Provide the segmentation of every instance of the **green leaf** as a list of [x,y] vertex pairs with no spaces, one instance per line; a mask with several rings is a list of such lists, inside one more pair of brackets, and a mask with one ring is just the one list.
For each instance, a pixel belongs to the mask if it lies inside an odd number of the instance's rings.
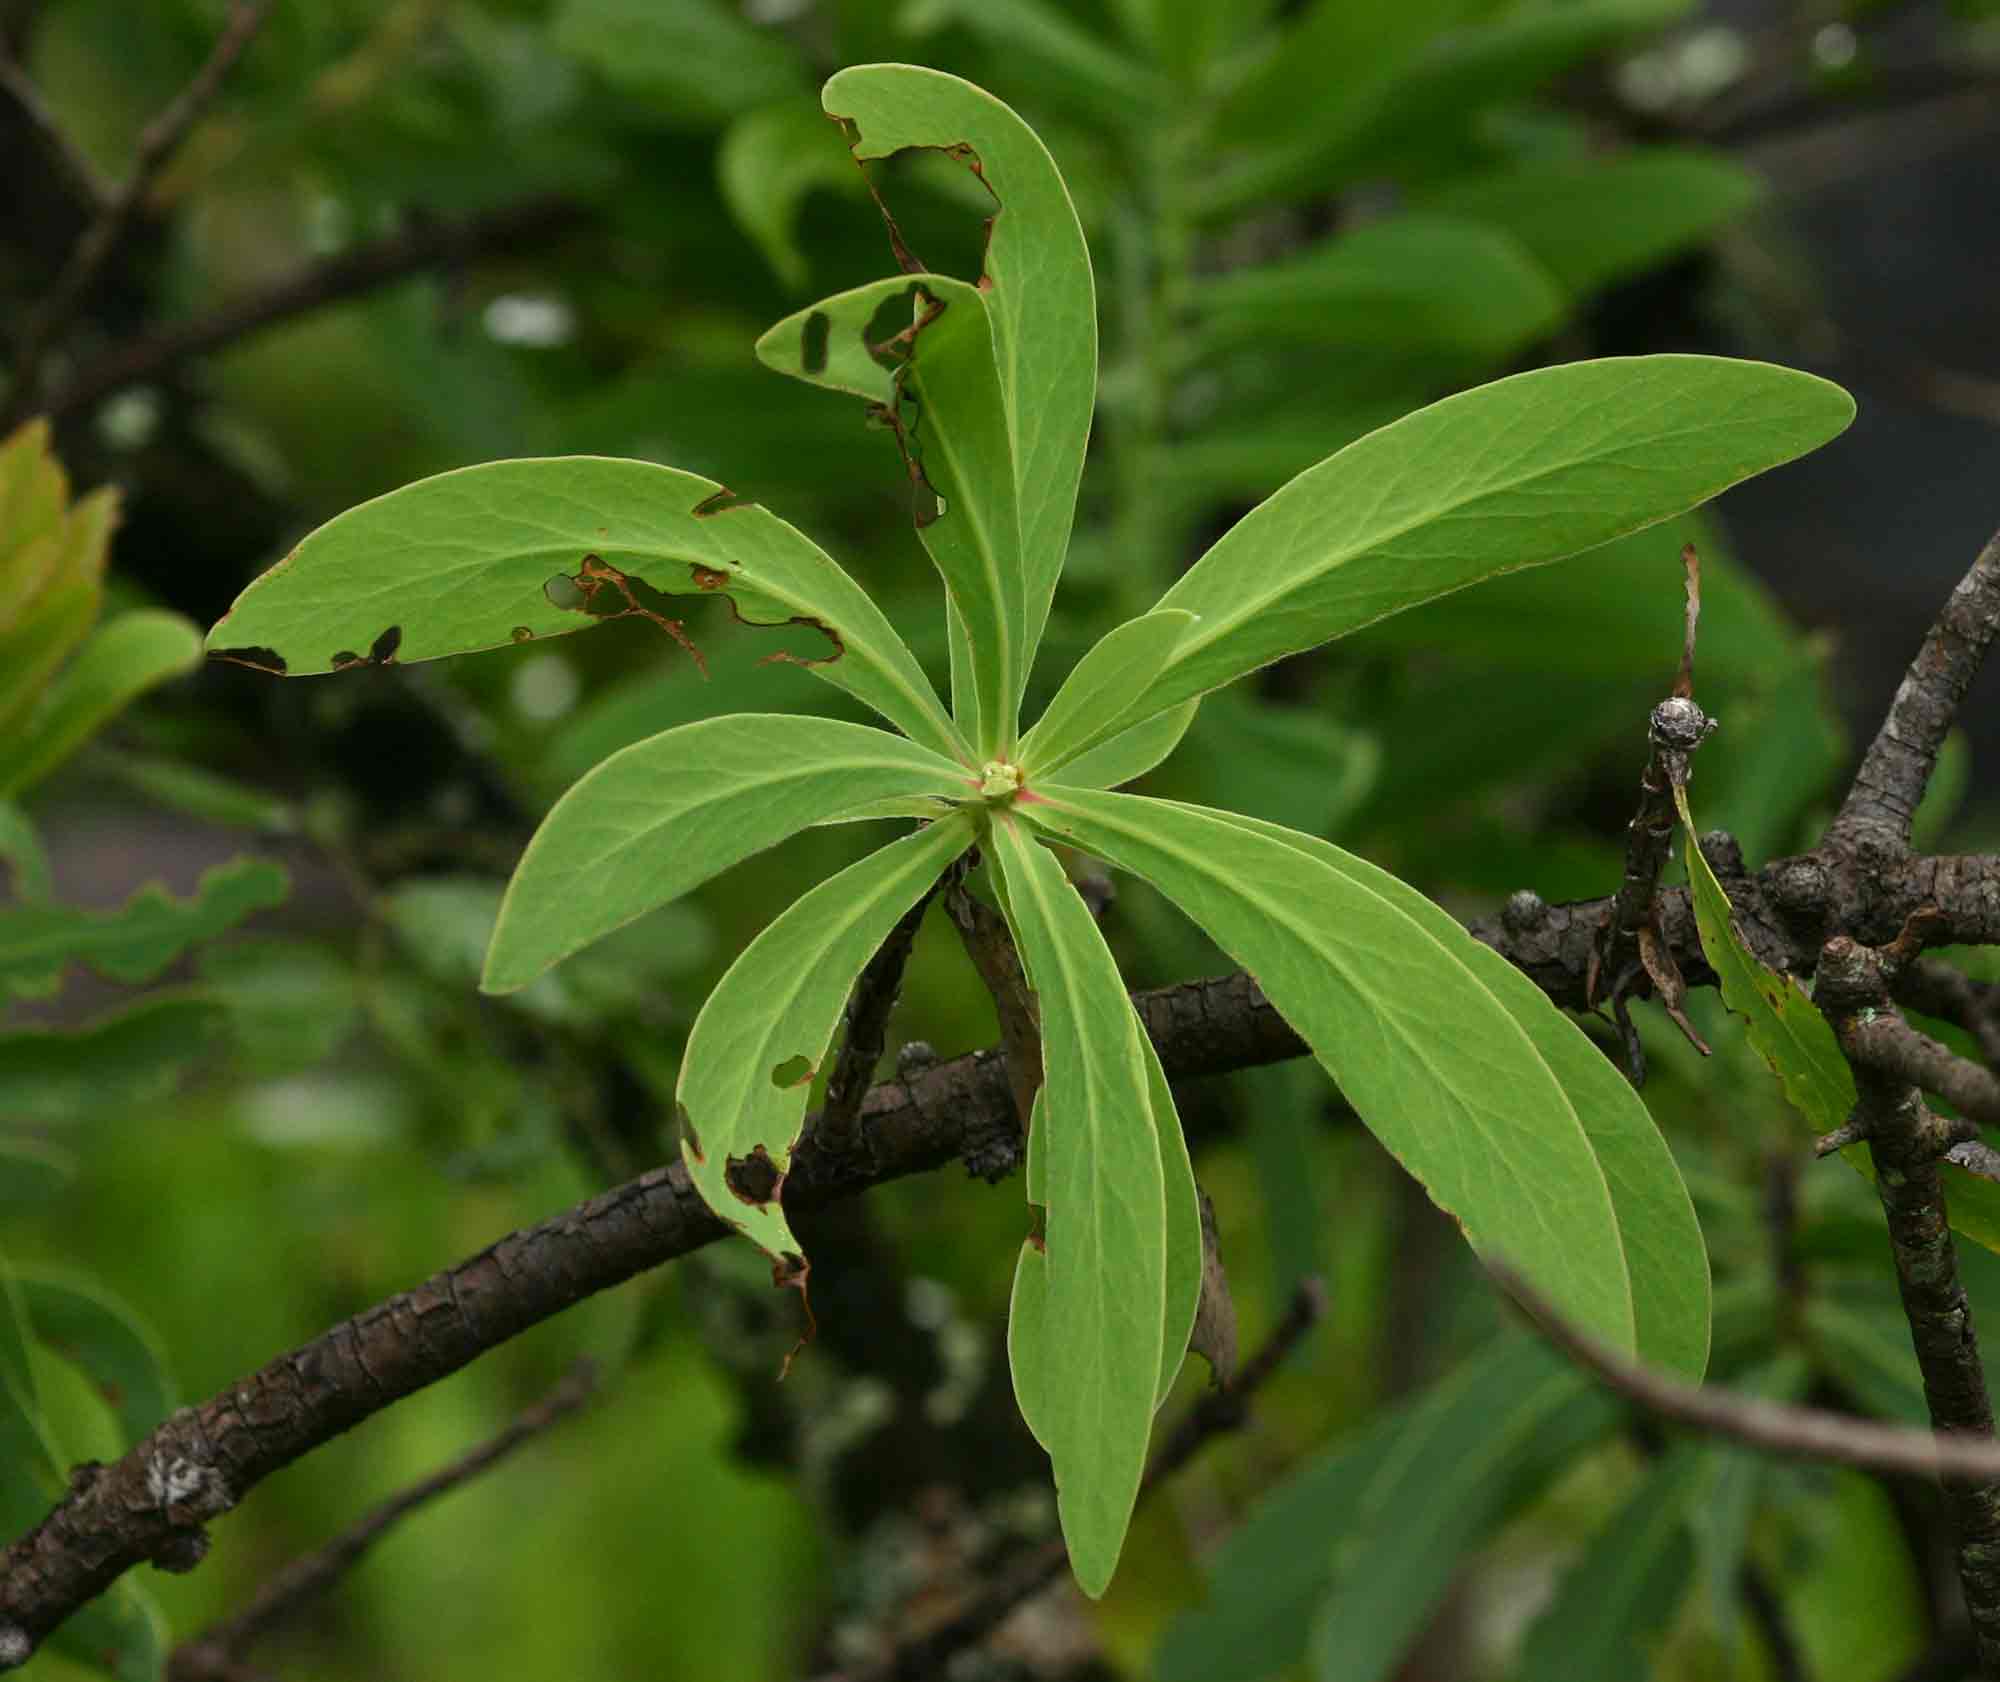
[[1366,436],[1295,479],[1234,526],[1160,601],[1201,615],[1146,698],[1158,707],[1196,696],[1269,663],[1490,576],[1563,558],[1680,513],[1744,478],[1805,453],[1843,430],[1854,413],[1852,398],[1828,381],[1766,364],[1694,356],[1664,355],[1571,364],[1524,373],[1444,400]]
[[1199,700],[1190,700],[1129,727],[1081,755],[1065,767],[1064,783],[1068,786],[1088,788],[1115,788],[1141,777],[1168,759],[1182,741],[1201,704]]
[[1269,36],[1262,52],[1237,79],[1211,120],[1214,139],[1226,146],[1256,145],[1323,152],[1359,127],[1428,45],[1470,8],[1470,0],[1420,0],[1402,5],[1355,4],[1350,0],[1314,0],[1285,27]]
[[48,582],[0,633],[0,733],[16,732],[59,668],[95,622],[102,606],[102,577],[119,511],[116,492],[108,488],[87,495],[68,511],[59,537],[49,540],[59,547]]
[[1871,1414],[1915,1426],[1929,1427],[1930,1414],[1907,1323],[1893,1290],[1879,1280],[1862,1281],[1849,1276],[1813,1292],[1805,1307],[1804,1328],[1816,1366],[1831,1374]]
[[1094,1599],[1111,1581],[1138,1491],[1152,1418],[1163,1379],[1168,1230],[1161,1145],[1152,1112],[1145,1040],[1116,965],[1091,915],[1052,854],[1004,816],[992,829],[991,843],[1030,982],[1039,1000],[1046,1094],[1037,1165],[1045,1202],[1046,1277],[1038,1428],[1054,1467],[1059,1515],[1077,1582]]
[[1019,761],[1025,773],[1046,776],[1119,733],[1123,719],[1161,664],[1196,621],[1190,614],[1164,609],[1134,619],[1112,629],[1077,663],[1019,749]]
[[1097,349],[1095,294],[1088,252],[1068,191],[1045,147],[1012,110],[972,84],[940,72],[903,65],[873,65],[844,69],[826,83],[821,100],[827,112],[852,124],[856,158],[874,160],[908,148],[966,148],[999,208],[990,225],[983,279],[1011,438],[1026,583],[1026,647],[1031,661],[1065,555],[1095,400]]
[[966,634],[966,664],[977,698],[976,713],[965,705],[959,660],[954,661],[954,703],[961,729],[976,717],[973,739],[983,757],[1010,758],[1024,674],[1025,616],[1021,544],[1011,440],[985,297],[979,289],[947,277],[921,274],[877,282],[827,299],[775,325],[757,342],[757,356],[775,370],[864,396],[892,416],[913,484],[913,517],[921,538],[939,569]]
[[1702,951],[1717,975],[1724,1004],[1744,1020],[1748,1040],[1781,1082],[1787,1099],[1819,1133],[1834,1130],[1848,1118],[1858,1101],[1853,1075],[1833,1030],[1794,977],[1777,973],[1761,962],[1742,939],[1729,897],[1696,843],[1694,826],[1684,788],[1675,788],[1675,800],[1683,831],[1685,857]]
[[[1374,734],[1342,724],[1323,705],[1281,705],[1234,690],[1207,697],[1171,768],[1152,787],[1152,792],[1198,804],[1259,813],[1291,829],[1315,836],[1334,834],[1370,801],[1385,764],[1381,744]],[[1402,744],[1390,764],[1400,770],[1413,751]],[[1077,780],[1066,770],[1061,780],[1071,785]],[[1299,774],[1305,764],[1314,768],[1310,777]]]
[[1648,1363],[1698,1382],[1706,1370],[1710,1343],[1711,1285],[1706,1246],[1693,1205],[1670,1150],[1646,1107],[1624,1076],[1527,976],[1497,952],[1470,937],[1449,914],[1393,875],[1318,839],[1233,813],[1228,820],[1244,829],[1290,846],[1385,898],[1458,956],[1532,1042],[1539,1056],[1560,1084],[1606,1178],[1632,1284],[1636,1353]]
[[[1149,1099],[1160,1156],[1166,1220],[1165,1316],[1163,1321],[1162,1364],[1155,1406],[1164,1404],[1185,1362],[1202,1296],[1204,1249],[1199,1195],[1172,1091],[1152,1044],[1141,1029],[1141,1042],[1148,1064]],[[1009,1365],[1018,1407],[1035,1440],[1047,1449],[1050,1386],[1061,1378],[1061,1346],[1050,1342],[1048,1310],[1048,1265],[1042,1213],[1048,1204],[1042,1146],[1046,1089],[1038,1089],[1028,1139],[1025,1179],[1028,1200],[1037,1210],[1036,1228],[1023,1243],[1017,1264],[1007,1323]]]
[[1045,0],[921,0],[917,22],[926,33],[947,23],[958,23],[993,49],[1004,53],[1017,75],[1033,82],[1044,100],[1057,100],[1098,121],[1123,126],[1140,126],[1158,118],[1170,92],[1154,71],[1134,61],[1075,22],[1066,9]]
[[1156,1405],[1164,1403],[1186,1361],[1200,1305],[1204,1271],[1204,1242],[1199,1194],[1178,1110],[1158,1054],[1141,1025],[1139,1039],[1147,1064],[1150,1107],[1159,1154],[1166,1215],[1165,1313],[1163,1323],[1162,1362]]
[[508,886],[481,984],[487,992],[511,992],[582,947],[698,886],[734,864],[813,824],[897,795],[966,796],[971,786],[966,770],[907,740],[871,727],[803,716],[740,714],[673,729],[616,753],[573,786],[555,805],[531,840]]
[[749,24],[740,8],[719,0],[563,0],[551,20],[554,46],[593,68],[610,83],[644,100],[652,111],[681,126],[707,129],[727,121],[743,110],[774,101],[804,86],[807,68],[799,49],[780,31]]
[[[1277,132],[1194,195],[1196,210],[1205,215],[1237,213],[1263,201],[1326,194],[1367,173],[1405,178],[1437,159],[1454,164],[1469,148],[1469,132],[1492,107],[1518,102],[1564,70],[1673,22],[1691,9],[1691,0],[1576,0],[1560,6],[1515,6],[1461,28],[1441,31],[1437,25],[1474,9],[1448,0],[1407,8],[1342,5],[1342,0],[1321,0],[1320,12],[1350,11],[1352,22],[1329,21],[1309,51],[1281,41],[1282,75],[1311,83],[1311,71],[1351,56],[1332,43],[1353,38],[1352,57],[1370,70],[1353,81],[1323,77],[1314,91],[1337,97],[1271,100],[1252,84],[1237,98],[1238,109],[1262,102],[1265,126]],[[1286,120],[1306,102],[1318,105],[1314,118],[1286,127]]]
[[814,100],[804,95],[737,115],[725,132],[717,153],[718,181],[724,201],[738,224],[757,245],[784,285],[795,293],[808,283],[808,261],[795,233],[795,220],[808,193],[824,190],[859,198],[865,185],[837,131]]
[[1644,271],[1709,238],[1753,208],[1765,194],[1762,180],[1723,154],[1692,148],[1640,148],[1607,157],[1539,161],[1505,173],[1452,182],[1422,199],[1424,209],[1487,226],[1517,241],[1575,300]]
[[975,837],[970,817],[954,814],[879,850],[821,884],[782,913],[748,946],[715,987],[690,1031],[676,1096],[683,1127],[682,1155],[696,1189],[712,1209],[777,1260],[788,1276],[803,1277],[803,1255],[784,1215],[778,1192],[758,1203],[730,1185],[730,1164],[762,1156],[782,1181],[803,1122],[813,1082],[825,1060],[857,978],[899,920]]
[[1250,1682],[1295,1670],[1310,1651],[1319,1676],[1357,1682],[1388,1676],[1456,1576],[1466,1555],[1612,1425],[1616,1408],[1558,1357],[1528,1338],[1512,1335],[1458,1366],[1432,1390],[1325,1452],[1265,1497],[1214,1557],[1206,1602],[1174,1621],[1156,1659],[1157,1682]]
[[1370,1682],[1388,1676],[1456,1575],[1458,1563],[1524,1501],[1572,1467],[1580,1454],[1598,1442],[1617,1416],[1614,1404],[1559,1358],[1510,1336],[1484,1358],[1466,1363],[1460,1383],[1446,1382],[1372,1469],[1366,1490],[1335,1545],[1333,1586],[1314,1612],[1308,1650],[1316,1682]]
[[87,1603],[50,1634],[44,1649],[90,1671],[112,1676],[119,1682],[160,1682],[171,1638],[165,1619],[153,1597],[129,1579],[114,1583],[107,1593]]
[[66,474],[50,449],[50,426],[39,416],[23,424],[0,443],[0,633],[11,627],[60,570],[64,552],[63,540],[69,489]]
[[1565,314],[1565,298],[1543,266],[1517,241],[1472,219],[1433,214],[1405,214],[1339,234],[1278,262],[1236,268],[1198,286],[1191,300],[1199,315],[1196,341],[1209,353],[1230,346],[1304,340],[1317,343],[1410,346],[1481,358],[1501,357],[1553,329]]
[[52,889],[50,867],[46,852],[30,820],[16,804],[0,798],[0,863],[4,863],[9,873],[11,893],[15,899],[27,902],[47,901]]
[[295,815],[289,803],[256,787],[197,766],[172,759],[113,751],[100,744],[91,754],[91,767],[101,768],[149,800],[207,823],[256,830],[270,834],[289,834],[298,827]]
[[[1021,813],[1036,827],[1150,881],[1254,976],[1275,1007],[1307,1042],[1374,1133],[1460,1224],[1475,1247],[1508,1257],[1577,1320],[1620,1349],[1634,1350],[1639,1320],[1634,1238],[1623,1231],[1608,1164],[1534,1035],[1516,1019],[1463,929],[1415,912],[1400,884],[1308,837],[1279,840],[1231,816],[1156,800],[1043,786]],[[1655,1159],[1641,1174],[1648,1208],[1663,1214],[1683,1191],[1667,1160]],[[1642,1147],[1621,1127],[1619,1143]]]
[[1049,1331],[1049,1276],[1043,1224],[1047,1197],[1045,1154],[1047,1096],[1044,1086],[1036,1091],[1026,1145],[1025,1188],[1028,1201],[1036,1212],[1034,1229],[1024,1240],[1017,1260],[1007,1319],[1007,1349],[1012,1386],[1020,1415],[1037,1443],[1047,1451],[1051,1437],[1052,1391],[1055,1363]]
[[1582,1553],[1578,1564],[1564,1579],[1553,1601],[1529,1629],[1519,1674],[1544,1682],[1599,1682],[1603,1677],[1651,1675],[1657,1651],[1694,1578],[1695,1550],[1689,1526],[1691,1504],[1700,1491],[1710,1451],[1691,1443],[1672,1447]]
[[[228,1008],[235,1051],[241,1066],[253,1076],[266,1079],[289,1075],[318,1064],[339,1050],[359,1021],[358,979],[344,954],[316,942],[279,938],[249,938],[203,952],[198,970],[210,993]],[[468,957],[463,980],[467,987],[476,979],[484,944]],[[499,888],[496,882],[483,935],[491,929],[491,910],[497,907]]]
[[79,1162],[74,1153],[57,1146],[33,1139],[0,1135],[0,1217],[48,1207],[65,1186],[74,1179]]
[[99,914],[46,902],[0,909],[0,993],[21,997],[46,997],[58,991],[66,966],[80,962],[111,979],[131,985],[151,981],[190,946],[216,937],[250,916],[283,902],[290,880],[282,867],[266,859],[240,858],[205,871],[192,897],[179,900],[157,883],[140,889],[118,910]]
[[21,1300],[39,1343],[82,1370],[117,1419],[128,1444],[138,1442],[179,1404],[157,1339],[122,1301],[80,1276],[17,1266],[15,1273]]
[[578,601],[577,577],[586,579],[600,609],[617,607],[623,598],[611,578],[587,573],[587,559],[667,595],[704,591],[729,596],[742,619],[760,624],[804,622],[821,628],[837,651],[811,671],[870,705],[915,740],[947,755],[964,752],[916,658],[860,586],[806,536],[755,504],[729,502],[724,487],[709,479],[645,462],[599,457],[557,457],[488,463],[427,478],[349,510],[312,532],[289,556],[252,583],[207,638],[211,654],[294,676],[335,670],[356,658],[430,659],[573,632],[601,621],[583,605],[558,606],[544,587],[569,579],[565,601]]
[[85,642],[76,659],[45,689],[26,720],[23,735],[0,747],[0,795],[12,794],[42,779],[147,689],[193,669],[200,661],[203,641],[196,625],[177,613],[142,608],[119,616],[100,628]]
[[12,1121],[66,1122],[154,1103],[169,1095],[221,1042],[228,1028],[228,1011],[216,1000],[187,993],[159,994],[72,1032],[36,1028],[0,1033],[0,1114]]

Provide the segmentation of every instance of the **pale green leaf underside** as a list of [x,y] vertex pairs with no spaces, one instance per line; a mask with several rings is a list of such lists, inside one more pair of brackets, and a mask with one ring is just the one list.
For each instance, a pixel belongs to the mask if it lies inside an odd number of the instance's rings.
[[96,630],[38,699],[20,734],[0,748],[0,795],[15,793],[46,776],[147,689],[193,668],[201,660],[201,632],[182,615],[156,609],[140,609],[120,615]]
[[1204,1249],[1199,1195],[1183,1130],[1170,1086],[1156,1051],[1141,1024],[1139,1040],[1147,1064],[1149,1094],[1159,1154],[1165,1200],[1167,1249],[1161,1374],[1155,1404],[1164,1403],[1186,1359],[1199,1308],[1203,1279]]
[[[210,652],[293,675],[327,672],[382,647],[407,663],[573,632],[599,622],[580,608],[556,605],[544,589],[552,579],[578,577],[587,557],[669,595],[709,592],[728,595],[742,619],[759,625],[804,620],[821,627],[841,652],[812,671],[870,705],[918,742],[948,756],[965,753],[914,656],[868,595],[813,541],[758,505],[728,502],[725,487],[705,478],[647,462],[586,456],[496,462],[437,475],[359,505],[322,526],[246,589],[208,638]],[[621,605],[614,586],[606,583],[600,606]]]
[[826,1056],[856,980],[901,917],[975,836],[969,816],[955,814],[879,850],[826,881],[794,903],[747,947],[711,993],[689,1034],[677,1095],[684,1128],[682,1154],[695,1187],[710,1207],[775,1258],[803,1259],[777,1198],[755,1204],[730,1189],[728,1163],[762,1153],[782,1176],[802,1125],[814,1078]]
[[1393,875],[1324,841],[1260,820],[1229,813],[1231,823],[1289,845],[1393,902],[1461,958],[1532,1041],[1560,1085],[1606,1176],[1632,1284],[1637,1354],[1646,1362],[1698,1382],[1706,1370],[1710,1338],[1711,1280],[1705,1241],[1690,1197],[1664,1138],[1631,1084],[1530,979],[1496,951],[1469,937],[1449,914]]
[[614,754],[565,792],[536,832],[508,885],[481,985],[488,992],[511,992],[583,946],[691,890],[734,864],[815,823],[895,796],[967,795],[967,771],[904,738],[867,726],[797,715],[738,714],[672,729]]
[[[1047,1450],[1050,1437],[1048,1419],[1052,1361],[1048,1337],[1048,1263],[1038,1213],[1036,1230],[1022,1242],[1011,1292],[1007,1325],[1007,1344],[1011,1381],[1019,1412],[1035,1441]],[[1028,1201],[1038,1212],[1045,1208],[1046,1193],[1039,1141],[1045,1137],[1046,1087],[1036,1090],[1026,1148],[1025,1185]]]
[[[1155,1406],[1164,1404],[1185,1362],[1200,1302],[1203,1267],[1203,1240],[1198,1192],[1172,1093],[1152,1044],[1141,1030],[1141,1044],[1147,1060],[1150,1101],[1161,1162],[1166,1218],[1166,1269],[1161,1371]],[[1010,1368],[1018,1408],[1036,1441],[1047,1447],[1046,1413],[1050,1374],[1061,1362],[1048,1346],[1048,1287],[1046,1251],[1039,1229],[1021,1245],[1010,1303],[1007,1334]],[[1028,1141],[1025,1179],[1029,1202],[1041,1211],[1047,1205],[1044,1173],[1037,1143],[1046,1106],[1044,1093],[1038,1089]]]
[[152,981],[189,946],[216,937],[253,914],[281,903],[289,883],[285,869],[267,860],[240,858],[208,869],[189,898],[177,898],[157,883],[139,889],[120,909],[96,913],[48,902],[17,904],[0,911],[0,996],[45,997],[57,992],[69,964],[84,964],[111,980],[134,985]]
[[1201,615],[1147,697],[1157,707],[1198,695],[1271,662],[1493,575],[1564,558],[1670,517],[1759,472],[1806,453],[1845,429],[1855,410],[1845,391],[1813,376],[1760,363],[1680,354],[1562,365],[1513,376],[1443,400],[1365,436],[1297,477],[1234,526],[1160,601]]
[[985,297],[978,288],[948,277],[925,274],[885,280],[828,298],[772,327],[757,343],[758,357],[777,371],[867,398],[894,414],[913,484],[913,518],[968,633],[969,672],[977,698],[976,710],[954,694],[960,726],[977,716],[973,740],[983,756],[1009,754],[1022,684],[1025,641],[1024,579],[1012,446]]
[[1195,623],[1193,615],[1169,609],[1150,613],[1112,628],[1072,669],[1038,722],[1021,743],[1018,762],[1029,775],[1048,775],[1119,732],[1123,720],[1161,666]]
[[927,68],[891,64],[851,67],[830,78],[822,92],[823,109],[853,125],[855,157],[875,160],[908,148],[968,148],[997,206],[986,247],[985,278],[1003,395],[1012,435],[1024,560],[1028,657],[1038,642],[1065,555],[1095,400],[1097,345],[1095,293],[1087,247],[1068,192],[1044,145],[1010,108],[967,81]]
[[1558,1079],[1532,1041],[1465,954],[1469,935],[1448,935],[1366,880],[1210,811],[1146,798],[1045,786],[1022,813],[1036,827],[1151,881],[1253,975],[1276,1008],[1304,1038],[1370,1128],[1460,1224],[1475,1247],[1507,1257],[1577,1321],[1622,1350],[1634,1349],[1636,1320],[1629,1262],[1605,1168]]
[[1040,1006],[1045,1092],[1037,1171],[1046,1197],[1046,1301],[1038,1427],[1054,1467],[1060,1518],[1077,1582],[1095,1598],[1112,1577],[1138,1491],[1162,1369],[1166,1305],[1167,1221],[1160,1149],[1152,1118],[1143,1038],[1121,977],[1094,920],[1051,853],[1004,817],[992,830],[992,844],[1023,958]]
[[1148,773],[1170,757],[1185,736],[1199,708],[1200,700],[1191,699],[1128,727],[1071,761],[1063,770],[1064,786],[1088,788],[1115,788]]
[[1780,1080],[1787,1100],[1820,1132],[1832,1131],[1848,1120],[1858,1099],[1853,1074],[1830,1024],[1793,977],[1772,971],[1747,948],[1735,927],[1733,906],[1695,841],[1695,831],[1684,789],[1674,790],[1683,832],[1686,861],[1702,951],[1716,972],[1724,1004],[1745,1020],[1747,1039]]

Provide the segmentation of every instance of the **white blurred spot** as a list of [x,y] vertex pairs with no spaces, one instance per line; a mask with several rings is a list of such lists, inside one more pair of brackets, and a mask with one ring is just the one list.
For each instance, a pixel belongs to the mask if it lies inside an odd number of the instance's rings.
[[1738,79],[1749,66],[1750,51],[1741,33],[1729,27],[1717,25],[1696,30],[1682,42],[1677,52],[1677,75],[1680,97],[1693,102],[1712,98]]
[[580,680],[570,663],[561,655],[549,653],[523,660],[513,673],[510,685],[510,699],[516,711],[531,722],[544,723],[562,717],[576,704],[580,691]]
[[560,346],[572,339],[575,329],[575,315],[570,305],[561,298],[544,294],[505,294],[493,299],[484,310],[483,323],[489,336],[500,343],[538,349]]
[[144,448],[154,435],[161,417],[162,405],[158,392],[150,387],[138,387],[121,392],[107,400],[98,410],[96,421],[98,432],[107,445],[117,450],[134,451]]
[[1857,38],[1853,29],[1845,23],[1834,22],[1821,27],[1812,37],[1811,52],[1815,65],[1824,70],[1837,70],[1845,68],[1854,61],[1858,48]]

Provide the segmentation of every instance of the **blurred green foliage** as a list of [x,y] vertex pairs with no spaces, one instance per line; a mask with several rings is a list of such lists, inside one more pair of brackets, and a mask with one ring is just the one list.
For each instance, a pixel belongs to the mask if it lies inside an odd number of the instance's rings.
[[[1634,104],[1695,21],[1662,1],[804,0],[321,0],[280,7],[160,180],[143,223],[45,371],[57,456],[79,485],[119,485],[107,611],[212,621],[244,582],[330,513],[427,473],[501,455],[632,454],[717,478],[841,547],[935,674],[946,660],[893,446],[837,398],[759,372],[749,347],[771,320],[884,267],[860,184],[811,90],[841,63],[904,58],[975,78],[1035,124],[1071,181],[1097,264],[1106,362],[1078,541],[1042,681],[1145,604],[1249,504],[1363,432],[1464,384],[1570,356],[1723,344],[1733,241],[1767,212],[1756,175],[1678,121],[1705,92]],[[471,989],[501,883],[540,811],[610,749],[699,715],[848,706],[710,603],[687,614],[710,681],[642,621],[421,671],[354,672],[283,687],[221,666],[81,707],[63,764],[34,760],[0,813],[7,918],[126,919],[247,854],[284,868],[291,897],[242,928],[194,918],[152,983],[73,971],[0,1021],[0,1381],[35,1408],[1,1408],[0,1517],[12,1532],[42,1512],[71,1460],[112,1455],[173,1397],[199,1396],[500,1235],[658,1161],[683,1036],[723,965],[769,917],[868,843],[838,826],[791,840],[502,1005]],[[1177,1675],[1213,1640],[1235,1676],[1545,1677],[1558,1660],[1669,1677],[1892,1678],[1938,1638],[1919,1538],[1938,1515],[1861,1479],[1658,1442],[1588,1394],[1550,1400],[1453,1235],[1321,1089],[1283,1068],[1190,1085],[1179,1097],[1253,1345],[1307,1269],[1329,1276],[1334,1309],[1238,1440],[1216,1448],[1139,1515],[1119,1582],[1090,1620],[1063,1603],[981,1654],[966,1676]],[[224,1521],[201,1571],[137,1576],[25,1672],[55,1682],[111,1651],[134,1677],[290,1558],[498,1427],[584,1351],[606,1364],[606,1397],[507,1466],[397,1530],[310,1616],[253,1656],[284,1676],[790,1678],[867,1656],[1054,1521],[1007,1390],[1000,1338],[1019,1205],[948,1174],[821,1217],[818,1344],[772,1383],[798,1328],[754,1259],[713,1251],[575,1310],[305,1460]],[[1725,726],[1699,757],[1696,807],[1758,862],[1809,839],[1847,752],[1826,692],[1826,655],[1702,520],[1406,613],[1212,706],[1146,786],[1328,834],[1471,914],[1525,884],[1554,901],[1615,885],[1645,725],[1679,654],[1681,541],[1701,543],[1705,589],[1698,695]],[[1697,997],[1712,1060],[1647,1022],[1651,1105],[1695,1193],[1717,1278],[1716,1381],[1921,1420],[1922,1400],[1869,1188],[1849,1173],[1794,1175],[1800,1130],[1759,1061]],[[225,16],[222,0],[73,0],[7,12],[7,43],[96,174],[119,179],[142,127],[195,73]],[[541,233],[427,264],[69,410],[64,381],[326,260],[544,194],[566,207]],[[0,292],[11,316],[44,295],[87,212],[26,142],[0,159],[17,211],[0,234]],[[975,275],[987,202],[948,160],[910,158],[873,176],[910,246],[941,271]],[[995,1039],[992,1011],[937,919],[921,933],[894,1032],[948,1053]],[[1219,971],[1222,959],[1157,897],[1124,883],[1106,927],[1135,985]],[[1994,818],[1931,810],[1931,842],[1991,843]],[[1974,1301],[1996,1301],[1997,1264],[1965,1248]],[[1242,1642],[1250,1586],[1285,1604]],[[1505,1425],[1519,1452],[1456,1453]],[[1399,1546],[1426,1565],[1375,1586]],[[0,580],[24,527],[0,524]],[[1366,1473],[1374,1495],[1315,1498]]]

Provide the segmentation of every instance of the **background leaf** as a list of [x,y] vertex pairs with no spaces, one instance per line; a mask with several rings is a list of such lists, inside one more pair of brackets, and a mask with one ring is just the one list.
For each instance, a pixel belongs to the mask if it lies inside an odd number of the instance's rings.
[[244,857],[208,869],[191,897],[179,900],[157,883],[141,889],[117,911],[95,913],[44,902],[0,909],[0,991],[18,997],[44,997],[57,992],[67,966],[82,963],[111,979],[132,985],[152,980],[191,945],[210,940],[256,913],[283,902],[290,879],[282,867],[268,860]]
[[203,640],[197,626],[180,614],[142,608],[122,615],[102,626],[84,643],[75,660],[44,690],[25,722],[23,737],[0,748],[0,795],[12,794],[42,779],[149,688],[193,669],[200,661]]

